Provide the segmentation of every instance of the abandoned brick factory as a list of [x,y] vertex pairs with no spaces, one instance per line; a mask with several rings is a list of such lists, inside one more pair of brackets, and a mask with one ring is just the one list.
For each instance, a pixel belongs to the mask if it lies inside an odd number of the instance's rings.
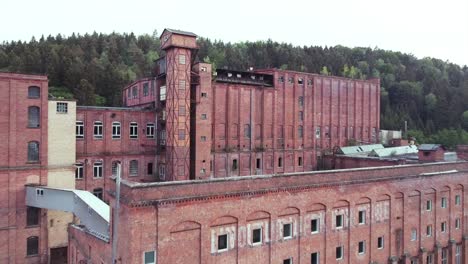
[[403,139],[400,131],[381,130],[380,125],[380,83],[378,79],[362,80],[275,69],[253,69],[245,70],[213,69],[210,64],[196,62],[197,36],[189,32],[165,29],[160,38],[164,56],[155,62],[153,75],[136,81],[122,89],[123,107],[76,106],[76,102],[48,96],[48,76],[0,73],[0,137],[3,141],[0,156],[0,263],[140,263],[144,264],[221,263],[322,264],[326,263],[419,264],[468,264],[468,196],[464,195],[468,185],[468,146],[460,146],[453,152],[438,144],[417,144],[412,140]]

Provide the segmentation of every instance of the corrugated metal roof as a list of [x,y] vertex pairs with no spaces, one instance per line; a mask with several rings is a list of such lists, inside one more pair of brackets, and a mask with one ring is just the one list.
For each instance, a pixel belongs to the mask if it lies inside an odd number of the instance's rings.
[[353,146],[341,147],[339,148],[338,153],[340,154],[349,155],[366,153],[370,152],[375,149],[385,148],[384,147],[382,144],[371,144],[369,145]]
[[197,37],[197,35],[191,32],[184,31],[180,30],[170,29],[166,28],[163,32],[164,35],[164,31],[167,31],[175,34],[184,35],[190,36]]
[[392,147],[388,148],[376,149],[372,150],[369,154],[369,156],[378,157],[385,157],[402,155],[409,154],[413,154],[418,153],[418,149],[415,145],[411,145],[409,146]]
[[441,148],[441,144],[421,144],[418,148],[419,150],[424,151],[433,151],[437,150],[440,146]]

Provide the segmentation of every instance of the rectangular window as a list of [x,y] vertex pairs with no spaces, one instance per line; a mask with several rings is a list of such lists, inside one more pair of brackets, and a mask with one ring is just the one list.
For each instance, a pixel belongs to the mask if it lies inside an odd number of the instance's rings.
[[442,197],[441,200],[441,206],[442,208],[446,208],[447,206],[447,198],[446,197]]
[[102,200],[103,198],[103,189],[101,188],[97,188],[93,190],[93,195]]
[[252,234],[252,244],[261,244],[262,242],[262,229],[260,228],[256,228],[258,229],[253,229]]
[[238,166],[238,164],[237,159],[233,159],[232,162],[232,169],[233,171],[237,170]]
[[299,111],[298,113],[298,117],[299,121],[303,121],[304,119],[304,112],[303,111]]
[[218,238],[218,252],[223,251],[229,250],[228,249],[228,235],[226,234],[222,235],[219,235]]
[[160,164],[159,167],[159,177],[161,180],[165,180],[165,166],[164,164]]
[[448,259],[448,249],[444,248],[443,250],[442,248],[441,257],[441,264],[447,264],[448,262],[447,263]]
[[278,167],[280,167],[281,169],[282,165],[282,157],[279,157],[278,160]]
[[336,247],[336,259],[338,260],[343,259],[344,253],[344,247],[342,246],[338,246],[340,247]]
[[377,248],[379,249],[383,249],[384,247],[384,237],[382,236],[380,237],[378,237],[377,244]]
[[303,138],[303,126],[298,126],[298,138]]
[[78,163],[76,164],[75,165],[76,168],[75,173],[75,179],[82,179],[83,177],[83,171],[84,173],[83,167],[83,163]]
[[58,102],[57,103],[56,109],[57,113],[68,113],[68,103]]
[[442,222],[441,225],[441,232],[444,233],[446,232],[446,222]]
[[96,178],[102,178],[103,172],[103,163],[101,162],[95,162],[93,166],[93,176]]
[[206,92],[202,92],[201,95],[202,98],[207,98],[207,93]]
[[200,139],[200,141],[205,142],[206,142],[207,138],[206,136],[201,136]]
[[256,169],[261,169],[261,160],[262,159],[258,158],[256,160]]
[[432,226],[430,225],[429,224],[426,228],[426,236],[428,237],[432,236]]
[[416,241],[417,239],[417,230],[416,228],[412,228],[411,233],[411,241]]
[[149,94],[149,87],[148,83],[144,83],[143,86],[143,96],[148,96]]
[[148,252],[144,252],[144,264],[155,264],[156,262],[156,260],[155,251],[146,251]]
[[207,114],[201,114],[201,118],[202,120],[206,120],[207,118]]
[[366,211],[364,210],[360,210],[358,213],[358,223],[361,224],[361,225],[366,223]]
[[298,157],[298,166],[303,166],[303,162],[302,157]]
[[183,129],[179,129],[178,132],[178,140],[185,140],[185,130]]
[[244,136],[245,138],[249,138],[251,137],[251,133],[250,126],[249,124],[245,124],[244,127]]
[[456,250],[455,255],[455,264],[461,264],[462,262],[461,256],[462,246],[460,245],[456,245],[455,252]]
[[84,137],[84,125],[83,121],[76,121],[76,138],[79,139],[83,139]]
[[318,140],[321,136],[321,128],[320,127],[316,127],[315,131],[315,135]]
[[335,218],[335,226],[337,229],[342,228],[343,228],[343,216],[344,218],[343,214],[338,214],[340,215],[336,215]]
[[147,163],[147,175],[153,175],[153,163]]
[[320,264],[319,253],[317,252],[315,252],[311,254],[311,264]]
[[181,54],[180,56],[179,54],[179,64],[184,65],[186,64],[186,59],[185,55]]
[[112,139],[120,139],[121,137],[121,127],[120,122],[113,122],[112,125]]
[[460,195],[456,195],[455,198],[455,205],[461,205],[461,196]]
[[283,239],[292,238],[292,223],[287,223],[289,224],[283,224]]
[[320,219],[316,218],[318,219],[312,219],[311,222],[311,233],[319,233],[320,231]]
[[138,124],[135,122],[131,122],[130,125],[129,130],[130,128],[130,139],[137,139],[138,137]]
[[431,254],[429,255],[427,255],[426,260],[426,264],[434,264],[433,259],[433,255]]
[[304,83],[303,80],[303,78],[298,78],[298,84],[301,85]]
[[148,123],[146,127],[146,137],[149,138],[154,138],[155,132],[155,125],[152,123]]
[[460,229],[460,218],[456,218],[455,221],[455,227],[456,229]]
[[284,259],[283,262],[283,264],[293,264],[293,262],[292,258],[287,258],[289,259]]
[[427,200],[426,203],[426,211],[431,211],[432,209],[432,200]]
[[132,89],[132,94],[134,99],[136,99],[138,96],[138,89],[135,85]]
[[365,254],[365,241],[361,241],[359,242],[358,243],[358,254]]
[[40,212],[40,208],[27,206],[26,215],[26,217],[27,221],[26,226],[34,226],[39,225]]
[[179,82],[179,90],[185,90],[186,88],[186,80],[184,79],[180,79]]
[[180,116],[184,116],[186,115],[186,111],[185,106],[179,106],[178,115]]
[[299,107],[302,107],[304,104],[304,97],[303,96],[299,96],[298,99],[298,103]]
[[95,121],[94,124],[94,138],[97,139],[102,139],[103,137],[103,123],[100,121]]

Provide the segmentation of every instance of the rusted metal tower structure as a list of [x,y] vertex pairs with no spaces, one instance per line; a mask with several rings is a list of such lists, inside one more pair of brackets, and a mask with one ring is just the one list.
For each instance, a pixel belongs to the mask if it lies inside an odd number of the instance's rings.
[[166,99],[165,108],[167,114],[166,119],[166,143],[165,159],[167,180],[188,180],[190,173],[190,91],[191,77],[192,57],[198,48],[196,41],[196,35],[192,33],[177,30],[165,29],[161,35],[161,49],[165,51],[165,74],[161,77],[165,78],[166,94]]

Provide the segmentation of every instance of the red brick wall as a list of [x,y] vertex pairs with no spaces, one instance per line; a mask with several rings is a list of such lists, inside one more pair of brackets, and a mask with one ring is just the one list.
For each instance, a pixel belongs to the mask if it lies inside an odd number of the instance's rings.
[[[119,253],[123,263],[141,263],[144,251],[157,250],[158,263],[259,263],[268,263],[272,260],[277,261],[292,257],[295,262],[310,263],[310,253],[320,252],[321,263],[335,263],[335,247],[344,246],[344,263],[368,263],[372,261],[386,264],[390,256],[402,257],[406,253],[409,261],[410,257],[422,257],[421,248],[430,253],[440,254],[440,248],[436,247],[436,242],[442,247],[451,247],[458,243],[463,243],[463,234],[468,231],[466,223],[468,216],[463,210],[468,200],[465,194],[468,163],[452,163],[448,164],[402,166],[395,168],[365,169],[270,177],[264,177],[256,179],[210,181],[204,182],[160,185],[156,188],[146,187],[129,189],[123,186],[124,207],[122,206],[120,225],[126,227],[120,236]],[[229,250],[221,253],[216,251],[217,235],[229,233]],[[256,246],[251,244],[251,232],[254,227],[263,227],[263,244]],[[284,223],[292,223],[293,235],[291,239],[285,239],[281,236]],[[317,235],[310,232],[310,222],[312,218],[320,218],[320,231]],[[335,218],[337,214],[344,214],[344,228],[336,229]],[[357,243],[366,240],[366,250],[364,255],[357,255]],[[358,210],[365,210],[366,218],[365,224],[358,224]],[[461,172],[431,175],[419,174],[454,169]],[[429,237],[425,234],[427,225],[433,225],[433,235]],[[384,246],[381,250],[377,248],[378,237],[384,237]],[[411,242],[411,231],[414,227],[417,231],[417,240]],[[427,211],[425,206],[428,199],[432,200],[432,210]],[[441,232],[441,222],[447,222],[447,232]],[[455,219],[461,219],[461,228],[455,228]],[[442,197],[447,198],[447,206],[442,208]],[[461,199],[461,204],[455,204],[457,194]],[[133,200],[139,206],[128,207]],[[191,196],[192,192],[199,194]]]
[[[112,174],[112,161],[120,161],[122,165],[122,177],[125,179],[130,178],[134,181],[154,181],[156,176],[156,154],[155,150],[156,142],[156,131],[153,139],[146,136],[146,126],[149,122],[156,125],[156,113],[153,111],[145,111],[132,109],[110,108],[88,108],[78,107],[77,116],[77,121],[83,121],[85,125],[84,131],[85,135],[84,139],[77,139],[77,162],[84,163],[84,175],[83,179],[77,179],[76,184],[76,188],[91,191],[97,188],[102,188],[106,190],[106,186]],[[97,139],[93,137],[93,127],[95,121],[103,121],[103,139]],[[97,161],[103,161],[103,178],[93,178],[93,164]],[[112,139],[112,122],[120,122],[121,128],[121,135],[120,139]],[[138,160],[138,176],[129,176],[129,164],[131,160]],[[137,122],[138,126],[138,139],[130,139],[130,122]],[[152,163],[153,170],[153,174],[149,175],[147,172],[148,163]],[[107,193],[104,191],[104,199],[107,200]]]
[[[4,96],[0,97],[0,138],[2,148],[0,152],[0,263],[43,263],[47,262],[48,247],[46,227],[47,223],[44,210],[41,214],[38,226],[26,227],[25,184],[29,183],[38,184],[47,184],[47,130],[48,96],[48,84],[46,76],[27,75],[7,73],[0,73],[0,93]],[[36,128],[28,128],[28,106],[35,106],[40,107],[40,126]],[[29,236],[39,236],[39,255],[26,257],[26,244]],[[27,157],[28,141],[39,141],[39,162],[32,163],[28,162]],[[40,88],[40,98],[28,98],[28,86],[36,86]]]
[[444,156],[445,150],[442,148],[438,148],[437,150],[433,151],[422,151],[420,149],[418,153],[419,161],[426,162],[444,161]]
[[[122,102],[124,106],[142,106],[151,105],[155,103],[157,93],[156,90],[156,80],[152,78],[145,78],[136,81],[125,87],[122,91]],[[144,88],[143,88],[146,83],[148,86],[148,95],[144,95]],[[136,96],[133,95],[133,89],[137,90]],[[130,97],[129,94],[129,89],[130,91]]]
[[[238,84],[214,83],[212,107],[213,138],[212,142],[214,177],[222,177],[234,175],[243,175],[307,171],[315,169],[317,165],[316,153],[333,147],[347,145],[348,139],[355,139],[362,142],[374,142],[378,139],[380,86],[378,80],[364,81],[279,70],[266,70],[258,72],[274,74],[275,88]],[[252,126],[252,134],[250,139],[245,134],[245,126]],[[232,171],[231,167],[235,158],[239,164],[239,171]],[[304,135],[300,138],[298,130],[302,125]],[[316,138],[315,129],[320,128],[321,136]],[[259,157],[261,165],[257,171],[256,161]],[[300,97],[304,98],[303,106],[299,102]],[[302,160],[302,166],[298,166],[300,156]],[[280,156],[283,164],[279,166]],[[300,121],[300,112],[304,114]],[[371,132],[375,130],[375,138]],[[299,84],[301,78],[303,83]]]

